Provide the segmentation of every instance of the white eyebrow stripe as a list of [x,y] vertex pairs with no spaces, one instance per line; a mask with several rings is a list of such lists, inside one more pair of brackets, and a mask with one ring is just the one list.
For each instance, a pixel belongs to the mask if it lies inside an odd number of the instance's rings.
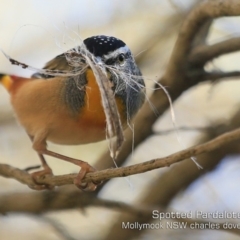
[[116,57],[121,53],[124,53],[122,54],[129,52],[130,52],[130,50],[127,45],[124,46],[119,48],[112,52],[108,54],[103,56],[104,59],[107,60],[111,58],[115,58]]

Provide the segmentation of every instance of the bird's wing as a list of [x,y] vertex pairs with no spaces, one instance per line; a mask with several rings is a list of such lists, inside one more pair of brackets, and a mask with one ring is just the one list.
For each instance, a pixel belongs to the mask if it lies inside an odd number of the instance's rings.
[[[53,70],[57,70],[62,71],[60,70],[68,71],[68,70],[70,71],[74,68],[70,66],[66,58],[65,54],[60,54],[45,64],[44,68],[42,69]],[[51,74],[47,73],[47,74],[39,72],[37,72],[32,75],[33,78],[43,78],[45,79],[54,77]]]

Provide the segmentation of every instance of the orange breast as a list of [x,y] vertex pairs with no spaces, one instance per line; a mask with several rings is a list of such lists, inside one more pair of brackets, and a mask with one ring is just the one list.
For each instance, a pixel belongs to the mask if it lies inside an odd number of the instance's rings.
[[90,127],[105,128],[106,125],[105,120],[105,116],[103,108],[101,102],[101,97],[98,85],[97,84],[93,73],[91,69],[88,69],[86,73],[88,82],[86,88],[85,102],[85,106],[81,109],[79,118],[79,122],[81,126],[86,127]]
[[[106,126],[106,119],[102,104],[100,91],[94,75],[91,69],[90,69],[86,71],[88,82],[86,88],[85,105],[81,111],[79,117],[79,122],[81,126],[81,127],[92,128],[102,128],[105,132]],[[125,108],[123,105],[123,101],[119,98],[116,98],[116,102],[121,119],[122,123],[126,122],[125,121],[125,116],[124,112]]]

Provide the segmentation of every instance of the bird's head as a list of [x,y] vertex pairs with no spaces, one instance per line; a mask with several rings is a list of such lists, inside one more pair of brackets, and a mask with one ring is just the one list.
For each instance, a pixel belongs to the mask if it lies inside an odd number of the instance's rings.
[[83,43],[87,49],[94,57],[96,62],[101,65],[101,64],[105,67],[113,87],[112,88],[116,96],[122,99],[126,107],[126,111],[129,119],[137,112],[142,105],[145,99],[145,87],[144,80],[140,71],[128,46],[121,40],[117,38],[109,36],[101,35],[90,37],[84,40]]

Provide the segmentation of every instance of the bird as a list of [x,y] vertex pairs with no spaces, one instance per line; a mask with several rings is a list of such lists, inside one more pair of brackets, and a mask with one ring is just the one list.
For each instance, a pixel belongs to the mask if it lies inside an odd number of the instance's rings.
[[[37,177],[43,175],[52,174],[52,170],[48,165],[45,159],[44,155],[54,157],[74,164],[79,166],[80,170],[77,176],[74,180],[74,184],[80,189],[90,191],[94,191],[99,183],[91,182],[83,184],[82,180],[88,172],[93,172],[97,170],[86,162],[81,160],[62,155],[47,149],[47,142],[51,142],[63,145],[79,145],[97,142],[106,139],[106,118],[101,100],[101,95],[93,69],[76,53],[87,51],[94,57],[96,64],[102,64],[106,66],[107,80],[112,90],[122,125],[124,129],[129,125],[129,121],[134,117],[145,101],[145,85],[143,76],[128,46],[121,40],[115,37],[103,35],[97,35],[84,39],[82,44],[72,49],[57,56],[45,64],[42,70],[35,73],[29,78],[5,74],[0,74],[0,81],[10,94],[10,98],[16,118],[23,127],[31,139],[33,148],[37,153],[40,159],[43,169],[31,174],[35,183],[31,188],[38,190],[53,188],[50,185],[37,183]],[[78,70],[84,65],[85,67],[77,75]],[[67,72],[74,73],[69,75],[60,74]]]

